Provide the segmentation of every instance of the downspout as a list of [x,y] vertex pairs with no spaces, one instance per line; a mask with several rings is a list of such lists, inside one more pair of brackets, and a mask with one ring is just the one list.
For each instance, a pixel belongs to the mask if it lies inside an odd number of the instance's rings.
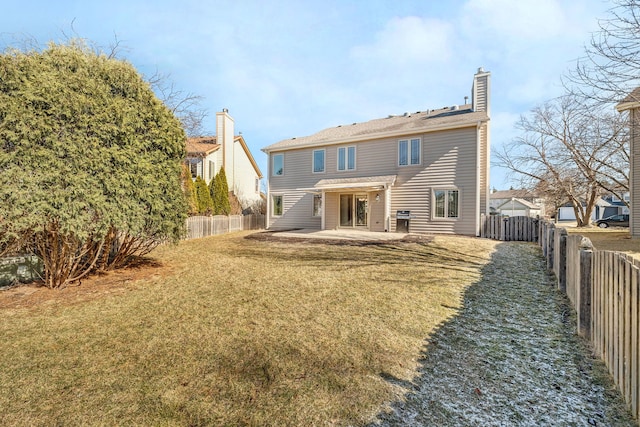
[[389,186],[385,184],[384,190],[385,200],[385,232],[390,232],[391,230],[391,191]]

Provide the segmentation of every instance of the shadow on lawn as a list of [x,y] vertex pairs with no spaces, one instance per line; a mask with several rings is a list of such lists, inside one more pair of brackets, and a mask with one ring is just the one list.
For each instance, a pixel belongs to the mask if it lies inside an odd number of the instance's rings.
[[390,411],[380,413],[374,426],[436,425],[443,426],[488,425],[635,425],[622,400],[601,363],[593,359],[584,341],[575,334],[575,324],[568,301],[554,286],[553,278],[548,274],[538,248],[527,243],[503,243],[498,245],[489,263],[483,267],[481,279],[465,291],[462,309],[452,318],[441,324],[426,341],[417,377],[411,382],[399,379],[387,373],[379,374],[383,379],[405,391],[405,400],[391,404]]
[[[386,264],[427,263],[432,267],[441,267],[449,269],[463,269],[484,264],[485,260],[482,256],[475,255],[470,253],[456,252],[433,242],[433,236],[408,236],[402,239],[387,241],[378,241],[304,238],[280,237],[273,233],[263,232],[249,235],[245,239],[288,245],[292,248],[291,252],[283,248],[277,251],[269,251],[246,249],[252,257],[263,257],[269,260],[293,260],[314,266],[326,266],[328,262],[335,266],[342,264],[364,266]],[[321,251],[317,250],[318,245],[326,246]]]

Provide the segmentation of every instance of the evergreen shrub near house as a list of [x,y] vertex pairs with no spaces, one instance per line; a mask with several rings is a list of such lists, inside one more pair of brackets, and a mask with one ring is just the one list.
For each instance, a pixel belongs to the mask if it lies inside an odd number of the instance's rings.
[[178,240],[184,233],[187,206],[180,184],[181,162],[185,154],[185,135],[179,121],[159,99],[131,64],[96,51],[80,41],[72,41],[65,45],[52,43],[46,49],[29,51],[9,50],[0,55],[0,201],[0,251],[4,247],[23,248],[28,245],[43,260],[45,284],[49,287],[63,286],[97,270],[113,268],[126,263],[132,256],[145,254],[161,242]]
[[193,181],[189,167],[185,163],[182,166],[182,174],[181,179],[183,191],[187,202],[189,215],[198,215],[198,209],[197,198],[195,189],[195,185]]
[[231,208],[229,198],[229,189],[224,168],[222,166],[212,182],[214,187],[214,194],[213,198],[214,212],[215,215],[229,215],[231,212]]
[[209,188],[203,178],[197,176],[195,183],[195,190],[197,205],[197,210],[199,214],[207,215],[213,213],[213,202],[209,192]]

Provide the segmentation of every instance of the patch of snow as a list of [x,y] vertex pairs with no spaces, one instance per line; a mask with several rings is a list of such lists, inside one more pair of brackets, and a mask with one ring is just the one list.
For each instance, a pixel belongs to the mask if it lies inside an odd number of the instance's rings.
[[391,413],[380,414],[375,425],[390,426],[432,425],[437,426],[521,426],[560,425],[635,426],[620,396],[613,393],[610,385],[605,385],[592,374],[598,361],[592,358],[586,345],[575,333],[574,321],[565,314],[570,311],[566,298],[557,291],[538,250],[533,244],[505,243],[498,246],[492,260],[483,270],[482,278],[465,292],[464,309],[431,336],[417,377],[402,401],[391,405]]

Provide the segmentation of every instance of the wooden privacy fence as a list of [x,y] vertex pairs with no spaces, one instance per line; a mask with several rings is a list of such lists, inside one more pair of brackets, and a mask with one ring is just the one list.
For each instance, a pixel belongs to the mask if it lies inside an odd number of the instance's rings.
[[[636,419],[640,418],[640,261],[622,253],[595,249],[589,239],[579,235],[569,235],[565,229],[557,227],[553,223],[541,220],[534,226],[534,219],[524,219],[493,217],[484,220],[481,236],[500,240],[520,240],[537,242],[540,246],[548,267],[555,274],[558,289],[565,293],[576,311],[578,333],[591,341],[595,354],[603,360]],[[532,227],[537,227],[537,235],[531,236]]]
[[220,215],[214,216],[195,216],[187,218],[186,224],[187,230],[187,234],[186,239],[191,239],[223,234],[234,231],[249,230],[255,230],[264,228],[265,220],[265,215],[251,214],[253,215],[238,215],[224,216]]
[[482,215],[481,224],[481,237],[504,241],[520,241],[537,242],[539,231],[539,219],[523,216],[510,217],[494,215]]

